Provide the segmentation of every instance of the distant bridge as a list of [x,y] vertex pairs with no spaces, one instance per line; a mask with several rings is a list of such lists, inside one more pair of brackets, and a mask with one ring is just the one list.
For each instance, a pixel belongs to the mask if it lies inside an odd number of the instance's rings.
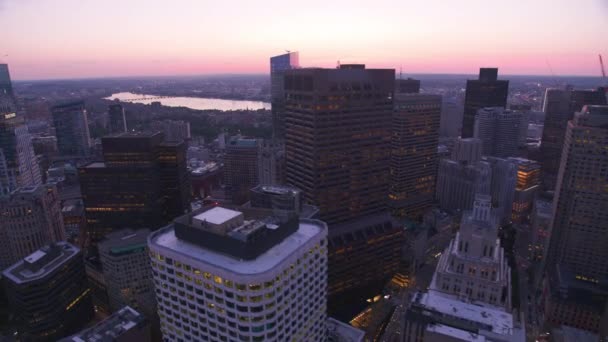
[[164,99],[168,99],[178,97],[176,96],[155,96],[153,97],[144,97],[138,98],[122,99],[119,101],[124,102],[133,102],[144,101],[148,101],[152,100],[152,101]]

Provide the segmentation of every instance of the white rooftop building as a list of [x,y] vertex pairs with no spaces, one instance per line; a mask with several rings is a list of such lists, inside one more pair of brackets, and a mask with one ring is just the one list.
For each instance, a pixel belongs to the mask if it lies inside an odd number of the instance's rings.
[[445,341],[472,341],[477,342],[494,341],[506,342],[525,341],[525,330],[522,325],[515,321],[512,314],[501,307],[479,302],[466,302],[453,295],[448,294],[430,289],[427,293],[417,293],[414,297],[410,307],[405,316],[404,341],[422,341],[426,342]]
[[326,334],[327,228],[324,222],[313,220],[300,220],[295,213],[256,209],[241,212],[221,207],[212,207],[177,219],[170,225],[151,234],[148,241],[157,293],[158,312],[161,322],[161,330],[166,341],[213,341],[228,340],[251,341],[322,341]]
[[460,230],[440,258],[434,277],[430,286],[431,289],[452,294],[466,300],[484,302],[511,310],[511,285],[510,270],[498,237],[498,218],[491,205],[491,196],[487,195],[477,194],[474,203],[473,211],[466,212],[463,216]]

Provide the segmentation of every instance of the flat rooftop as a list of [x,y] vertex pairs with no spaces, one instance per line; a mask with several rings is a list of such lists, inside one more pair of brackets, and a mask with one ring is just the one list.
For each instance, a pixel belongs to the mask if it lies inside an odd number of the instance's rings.
[[48,245],[36,251],[9,267],[3,272],[3,276],[15,283],[20,284],[41,279],[77,255],[80,250],[72,244],[65,242],[59,242],[54,245]]
[[188,258],[194,259],[236,273],[247,275],[251,275],[265,272],[275,267],[282,261],[314,237],[321,235],[326,236],[327,232],[327,228],[326,224],[320,221],[304,219],[300,221],[298,229],[280,242],[267,250],[252,260],[242,260],[184,240],[181,240],[176,237],[173,225],[170,225],[151,234],[148,239],[148,243],[150,247],[165,249],[182,255]]
[[439,335],[440,335],[463,341],[478,342],[482,342],[487,341],[485,337],[481,335],[441,324],[431,324],[427,326],[426,331]]
[[72,341],[75,342],[111,342],[129,330],[142,324],[145,320],[144,316],[135,310],[128,306],[126,306],[90,328],[86,329],[75,335],[61,341],[66,342]]
[[237,217],[243,213],[237,211],[221,207],[218,206],[210,209],[197,215],[193,217],[195,220],[204,221],[208,222],[212,224],[219,225],[225,222]]
[[472,303],[464,302],[453,296],[433,290],[430,290],[423,294],[418,302],[428,308],[433,309],[446,315],[458,317],[471,321],[485,324],[492,327],[492,332],[501,335],[512,335],[514,326],[513,316],[500,307],[478,302]]
[[365,332],[348,324],[344,323],[333,318],[328,318],[326,323],[328,335],[328,342],[362,342],[365,336]]
[[100,251],[106,251],[113,255],[127,254],[134,251],[137,251],[147,246],[147,238],[150,233],[150,229],[140,229],[138,230],[126,229],[124,230],[120,230],[107,235],[104,240],[99,243],[99,247]]

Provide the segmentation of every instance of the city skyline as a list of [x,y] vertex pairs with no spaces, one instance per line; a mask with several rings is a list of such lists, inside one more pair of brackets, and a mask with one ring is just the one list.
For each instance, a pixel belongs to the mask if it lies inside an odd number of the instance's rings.
[[496,3],[490,6],[477,0],[452,5],[436,1],[421,3],[400,3],[388,1],[373,4],[336,2],[320,4],[315,1],[300,6],[295,10],[287,4],[271,1],[261,6],[251,3],[211,4],[204,2],[181,1],[178,5],[164,5],[159,1],[121,3],[117,1],[85,2],[71,0],[47,1],[0,1],[0,19],[5,25],[0,61],[11,65],[12,78],[16,80],[129,76],[170,76],[212,74],[268,74],[267,56],[279,54],[286,49],[300,51],[304,66],[334,67],[339,60],[343,63],[361,62],[376,68],[401,68],[407,73],[431,73],[474,74],[480,66],[499,66],[502,75],[520,74],[539,75],[576,75],[601,76],[597,54],[608,55],[606,48],[601,46],[603,32],[608,31],[608,4],[600,0],[588,0],[581,3],[540,1],[516,4]]

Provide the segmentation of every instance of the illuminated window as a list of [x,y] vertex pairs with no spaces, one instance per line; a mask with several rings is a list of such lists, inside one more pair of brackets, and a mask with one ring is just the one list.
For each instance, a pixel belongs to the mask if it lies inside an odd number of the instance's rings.
[[223,279],[219,276],[214,276],[214,282],[221,285],[223,283]]

